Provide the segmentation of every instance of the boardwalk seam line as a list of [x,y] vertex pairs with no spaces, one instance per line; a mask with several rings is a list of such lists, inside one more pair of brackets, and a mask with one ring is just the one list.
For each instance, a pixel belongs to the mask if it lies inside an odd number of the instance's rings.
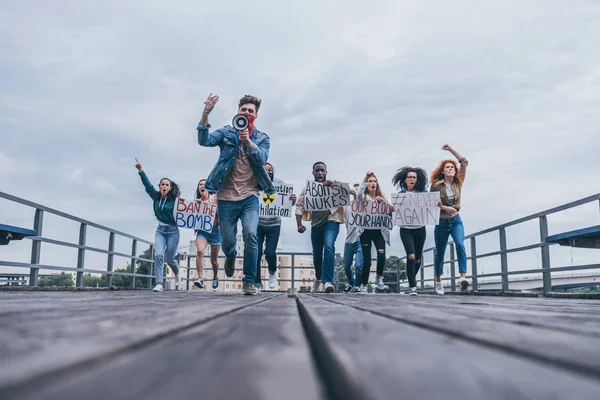
[[339,359],[335,356],[334,352],[328,344],[326,338],[318,327],[299,297],[295,299],[296,301],[301,321],[308,344],[312,354],[312,359],[316,366],[319,378],[326,394],[330,400],[363,400],[372,398],[350,377],[350,375]]

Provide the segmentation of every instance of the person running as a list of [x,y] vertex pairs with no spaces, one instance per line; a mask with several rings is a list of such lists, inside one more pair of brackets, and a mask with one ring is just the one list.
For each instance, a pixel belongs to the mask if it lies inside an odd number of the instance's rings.
[[241,131],[229,126],[210,132],[209,116],[220,98],[211,94],[207,98],[200,122],[197,127],[199,145],[206,147],[220,147],[220,155],[205,183],[205,189],[218,195],[218,210],[223,252],[226,257],[224,269],[227,276],[232,277],[235,272],[237,229],[238,221],[241,221],[244,245],[243,266],[243,285],[242,292],[246,295],[255,295],[259,293],[255,285],[257,260],[258,256],[257,231],[259,215],[259,202],[258,197],[261,190],[268,194],[274,194],[274,187],[264,167],[269,155],[270,139],[268,135],[255,128],[254,123],[258,116],[261,100],[253,96],[247,95],[241,98],[238,104],[237,114],[245,114],[249,122],[248,127]]
[[442,150],[449,151],[458,161],[459,166],[456,161],[448,159],[440,162],[431,175],[431,192],[440,191],[440,201],[438,205],[441,209],[439,224],[435,226],[434,234],[436,251],[434,263],[435,271],[435,292],[440,295],[444,295],[444,289],[441,279],[443,274],[444,258],[449,236],[452,236],[457,253],[460,277],[460,289],[466,292],[470,283],[466,280],[467,264],[467,258],[464,243],[464,227],[459,212],[461,208],[462,190],[468,164],[467,160],[449,145],[442,145]]
[[[359,236],[357,233],[358,229],[357,225],[349,226],[351,210],[351,206],[346,206],[344,209],[344,217],[346,229],[346,237],[343,258],[343,263],[348,282],[344,287],[343,292],[346,293],[353,291],[357,291],[360,287],[362,279],[363,255]],[[354,184],[354,193],[351,193],[356,201],[356,192],[360,185],[358,184]],[[354,260],[354,271],[352,271],[352,264]]]
[[[313,293],[318,291],[323,282],[325,293],[331,293],[335,291],[333,284],[335,257],[335,242],[339,233],[340,224],[344,222],[344,212],[343,207],[337,207],[333,209],[324,211],[306,211],[305,206],[306,186],[298,197],[296,208],[296,217],[298,232],[303,233],[307,230],[302,221],[311,221],[311,238],[313,253],[313,261],[316,279],[311,290]],[[313,164],[313,172],[314,181],[321,183],[325,186],[329,186],[335,183],[340,183],[336,181],[327,180],[327,165],[323,162],[319,161]]]
[[[213,272],[212,291],[216,292],[219,285],[218,272],[219,270],[218,257],[222,241],[218,221],[218,211],[214,218],[213,228],[210,233],[200,230],[196,230],[196,244],[197,248],[196,263],[196,267],[198,275],[198,279],[193,284],[200,289],[205,289],[204,278],[204,253],[208,244],[211,247],[210,260]],[[200,202],[217,205],[217,195],[208,193],[204,186],[207,179],[203,179],[199,181],[195,194],[195,199]]]
[[173,214],[175,203],[180,194],[180,189],[178,185],[170,179],[166,178],[161,179],[159,183],[159,190],[157,191],[143,170],[141,163],[135,158],[136,162],[135,166],[138,171],[143,184],[147,193],[153,201],[153,207],[154,213],[158,221],[157,229],[155,235],[154,254],[154,263],[156,282],[153,292],[161,292],[164,290],[163,283],[163,262],[165,258],[167,263],[171,268],[175,276],[175,289],[179,290],[180,285],[179,268],[176,257],[176,254],[179,241],[179,229],[176,224]]
[[[426,238],[426,229],[424,225],[404,225],[400,227],[400,237],[407,255],[406,270],[410,288],[407,294],[417,296],[416,277],[422,263],[423,251],[424,245]],[[392,183],[399,189],[399,193],[418,193],[427,192],[428,177],[426,171],[421,168],[410,167],[406,166],[398,170],[392,179]]]
[[[386,259],[385,244],[390,245],[390,230],[386,228],[367,229],[359,228],[360,238],[363,254],[362,284],[358,292],[364,294],[368,293],[368,287],[371,265],[371,250],[372,242],[375,246],[377,251],[376,284],[376,290],[383,291],[388,291],[389,287],[383,283],[383,273]],[[357,196],[359,200],[367,199],[375,202],[387,204],[389,212],[393,212],[394,208],[388,201],[385,195],[378,184],[378,180],[374,173],[369,170],[357,191]]]
[[[255,285],[259,291],[262,289],[261,266],[261,261],[263,253],[263,248],[269,271],[269,288],[274,289],[277,285],[276,270],[277,272],[277,259],[276,252],[281,230],[281,217],[277,216],[259,216],[259,220],[257,232],[258,252],[258,258]],[[285,184],[281,179],[275,178],[274,173],[274,168],[271,163],[266,163],[264,167],[269,177],[275,186]],[[296,195],[292,193],[289,197],[293,207],[296,200]]]

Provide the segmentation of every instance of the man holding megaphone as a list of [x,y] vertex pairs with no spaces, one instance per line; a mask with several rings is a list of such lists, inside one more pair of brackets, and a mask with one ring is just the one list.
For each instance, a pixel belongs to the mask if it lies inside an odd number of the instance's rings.
[[249,295],[258,294],[255,285],[257,260],[258,260],[257,231],[259,215],[259,202],[258,197],[261,190],[269,194],[274,193],[275,189],[267,173],[263,167],[268,160],[270,145],[270,137],[253,126],[262,101],[254,96],[247,95],[240,99],[237,114],[233,120],[233,126],[226,126],[211,133],[208,117],[220,98],[211,93],[206,100],[201,120],[197,128],[199,145],[206,147],[220,146],[220,155],[204,186],[210,193],[217,193],[219,220],[222,239],[222,249],[226,257],[225,270],[227,276],[232,277],[235,271],[237,220],[242,222],[244,246],[243,268],[244,278],[243,293]]

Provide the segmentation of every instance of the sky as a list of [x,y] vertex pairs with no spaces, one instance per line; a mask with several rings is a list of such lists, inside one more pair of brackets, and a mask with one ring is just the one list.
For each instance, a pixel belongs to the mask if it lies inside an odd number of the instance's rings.
[[[185,197],[191,197],[199,179],[208,175],[219,154],[217,149],[198,146],[196,129],[206,97],[213,92],[221,97],[209,119],[214,128],[231,123],[239,98],[248,93],[264,99],[255,125],[271,137],[270,161],[275,167],[276,176],[300,189],[316,160],[326,161],[330,178],[351,183],[360,181],[368,170],[375,171],[387,195],[394,191],[390,180],[397,169],[408,164],[432,171],[439,161],[451,155],[439,148],[447,142],[470,161],[463,193],[461,216],[468,234],[599,192],[600,70],[600,3],[593,1],[427,1],[306,1],[289,4],[279,1],[110,1],[26,0],[0,3],[0,190],[152,241],[156,224],[149,201],[134,167],[136,156],[154,183],[166,176],[179,183]],[[551,234],[600,223],[598,202],[550,220]],[[1,199],[0,223],[31,227],[34,212]],[[43,234],[62,240],[77,241],[78,224],[47,215]],[[310,251],[310,236],[297,234],[294,221],[285,220],[281,239],[285,251]],[[44,244],[46,263],[75,265],[76,252]],[[3,247],[1,259],[29,262],[30,241]],[[598,263],[598,252],[560,249],[565,260]],[[90,229],[90,244],[106,248],[107,236]],[[529,227],[534,239],[515,231],[509,243],[538,239],[536,227]],[[404,255],[397,231],[387,254]],[[345,232],[342,228],[335,250],[342,252]],[[181,246],[194,236],[187,231],[181,234]],[[116,246],[129,253],[131,244],[124,241]],[[90,254],[89,264],[104,262]],[[427,245],[432,245],[433,229],[429,229]],[[530,262],[539,262],[538,252]]]

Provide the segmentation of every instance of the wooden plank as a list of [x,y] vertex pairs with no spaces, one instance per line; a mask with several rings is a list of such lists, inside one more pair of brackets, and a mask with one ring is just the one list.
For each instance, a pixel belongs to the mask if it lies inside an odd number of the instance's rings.
[[14,398],[23,399],[162,399],[264,399],[271,400],[292,399],[320,399],[324,398],[310,358],[310,350],[303,333],[295,300],[281,294],[265,302],[231,313],[137,350],[126,350],[97,366],[32,384],[30,388],[9,394]]
[[[511,355],[445,334],[417,327],[326,300],[321,297],[301,295],[300,300],[317,326],[329,340],[332,350],[349,375],[375,399],[427,399],[442,398],[473,399],[543,399],[554,398],[587,399],[596,398],[600,390],[600,382],[596,379],[527,358]],[[337,300],[340,296],[328,296]]]
[[401,296],[390,296],[387,303],[377,296],[332,296],[327,300],[394,318],[398,321],[441,332],[466,340],[472,340],[482,344],[496,347],[500,349],[542,360],[583,373],[600,377],[600,336],[584,335],[533,326],[528,326],[508,321],[491,320],[484,317],[485,310],[482,310],[481,318],[475,314],[467,315],[455,312],[450,309],[440,310],[436,307],[412,307],[399,301]]
[[[565,308],[557,306],[548,309],[534,310],[509,304],[505,307],[487,304],[475,301],[464,301],[447,304],[440,300],[436,305],[437,309],[467,316],[514,323],[522,325],[529,325],[579,334],[590,335],[600,337],[600,315],[596,312],[592,314],[571,312],[572,307]],[[402,296],[404,299],[394,300],[403,306],[411,306],[419,308],[429,308],[432,304],[427,304]]]
[[[39,296],[29,293],[29,303],[38,299],[40,303],[30,313],[25,306],[20,313],[0,318],[0,353],[3,361],[0,365],[0,388],[17,383],[64,368],[111,354],[167,336],[246,306],[269,299],[274,295],[250,297],[239,294],[221,294],[175,291],[160,293],[136,291],[132,292],[37,292],[44,294]],[[5,306],[12,312],[15,300],[7,300],[7,296],[2,296],[1,309]]]

